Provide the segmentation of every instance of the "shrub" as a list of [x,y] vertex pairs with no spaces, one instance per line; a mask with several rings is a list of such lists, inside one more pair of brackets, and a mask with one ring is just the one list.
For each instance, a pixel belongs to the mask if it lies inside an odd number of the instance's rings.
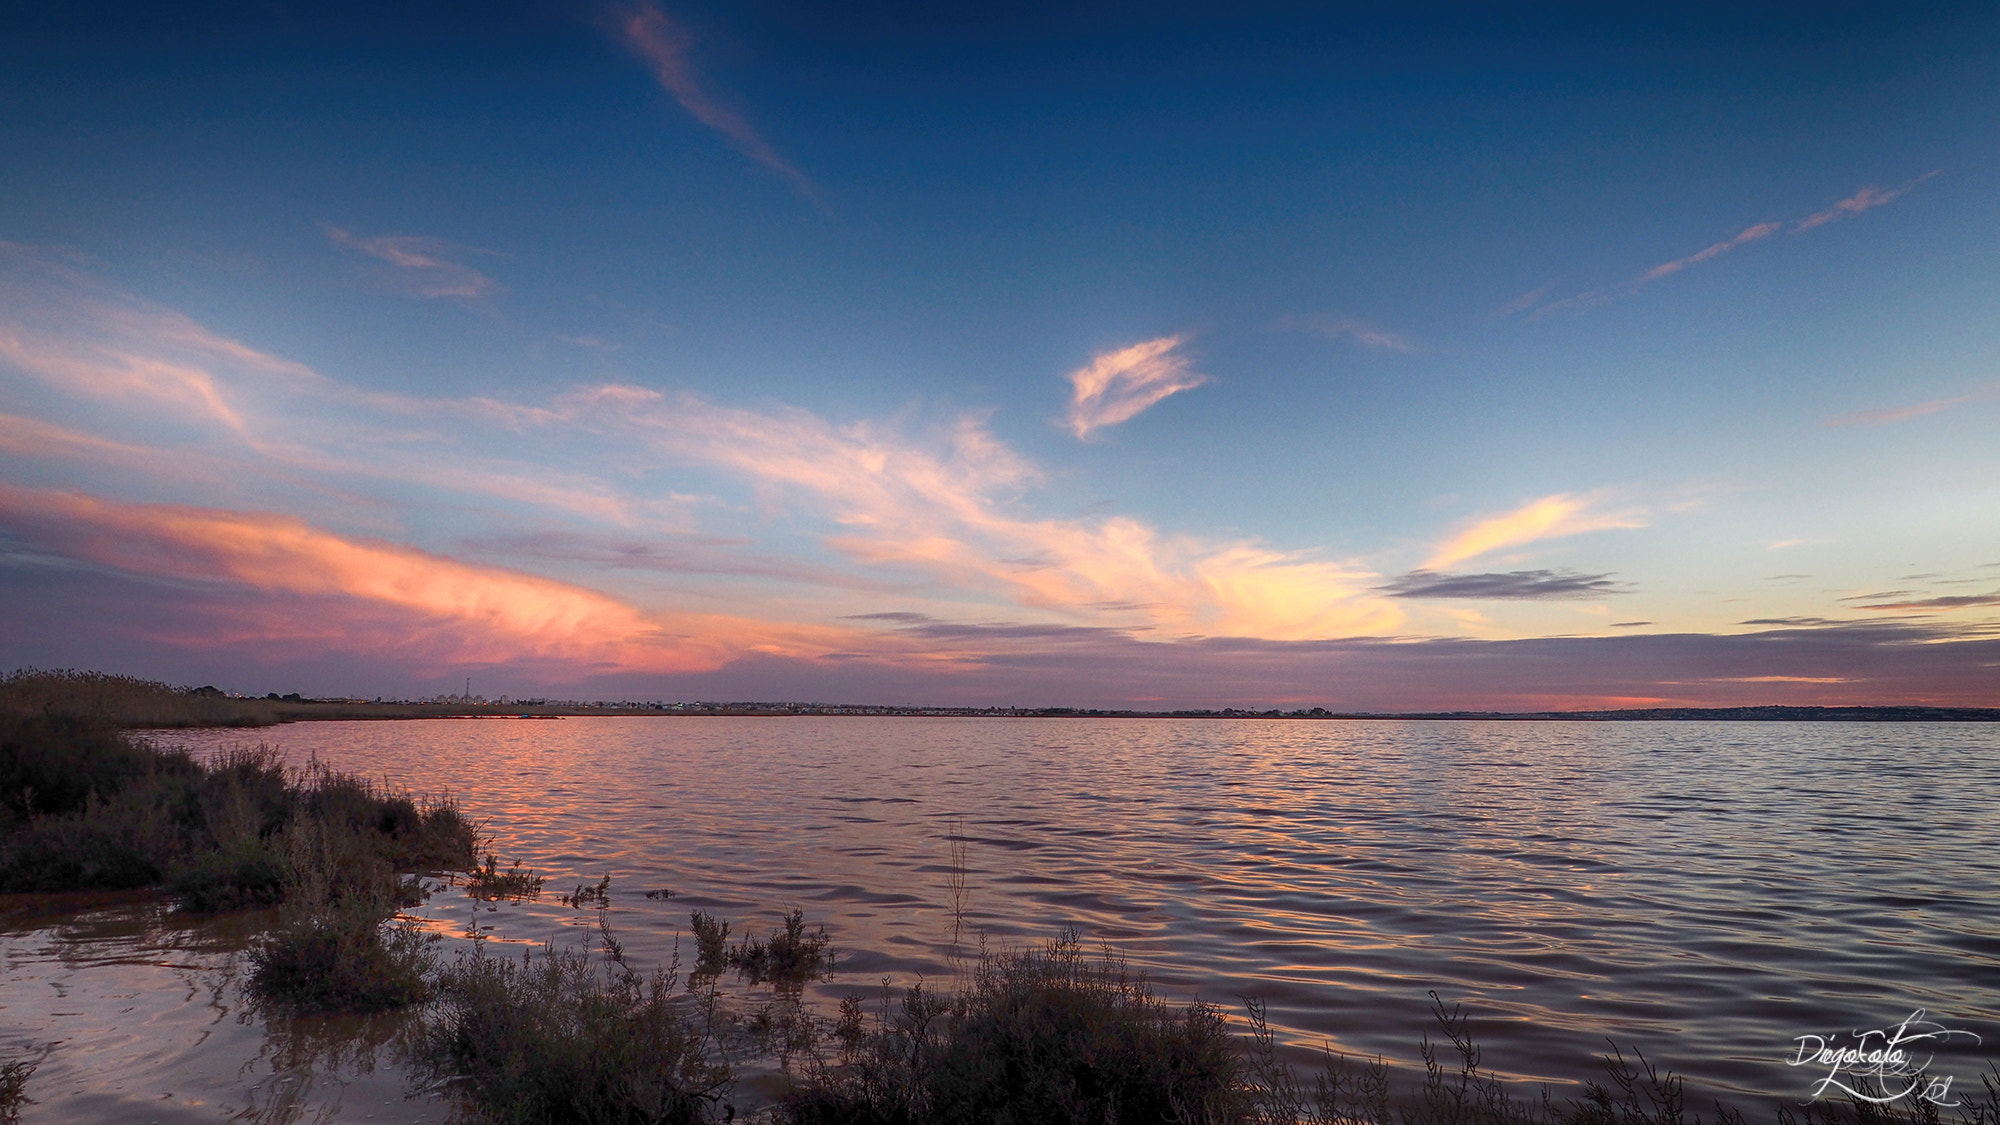
[[285,921],[250,950],[250,988],[256,997],[302,1011],[370,1012],[400,1008],[423,1001],[431,993],[426,973],[432,968],[431,937],[410,924],[394,925],[370,908],[348,905],[302,913]]
[[167,885],[184,910],[205,913],[276,904],[284,899],[291,872],[283,857],[269,841],[257,837],[237,838],[222,849],[200,857],[169,880]]
[[782,1113],[796,1125],[923,1122],[957,1123],[1126,1122],[1233,1120],[1239,1115],[1239,1053],[1220,1011],[1199,1001],[1176,1011],[1155,996],[1145,979],[1109,953],[1095,963],[1084,957],[1073,929],[1041,950],[981,959],[969,988],[949,998],[913,985],[893,1011],[886,1008],[872,1031],[862,1025],[858,1000],[848,1002],[835,1032],[842,1044],[838,1063],[816,1062],[783,1102]]
[[486,855],[484,868],[474,868],[466,879],[467,890],[472,897],[486,901],[531,899],[538,896],[546,879],[532,870],[521,871],[522,863],[518,858],[506,871],[498,870],[496,857],[490,852]]
[[701,975],[718,975],[730,960],[727,942],[730,927],[727,921],[720,921],[700,910],[691,913],[691,925],[697,944],[697,965],[694,973]]
[[714,995],[676,996],[677,974],[665,971],[646,979],[626,967],[612,942],[612,959],[601,963],[583,951],[549,948],[516,961],[483,956],[462,957],[438,975],[439,1001],[425,1014],[413,1056],[420,1073],[438,1081],[483,1119],[504,1125],[572,1121],[612,1125],[704,1122],[735,1111],[724,1100],[733,1078],[716,1042]]
[[193,773],[197,768],[185,754],[161,753],[104,724],[68,715],[0,716],[0,807],[16,821],[33,816],[81,812],[93,796],[108,797],[131,784],[164,773]]
[[288,872],[278,926],[250,949],[252,995],[300,1010],[376,1011],[416,1004],[429,994],[427,975],[433,968],[429,938],[411,926],[390,923],[403,888],[370,840],[338,824],[330,825],[316,816],[305,816],[287,828],[280,838],[280,851]]
[[38,818],[14,836],[0,853],[0,892],[57,892],[81,889],[132,889],[156,884],[163,874],[158,863],[126,834],[99,818]]
[[[728,962],[753,983],[768,981],[794,983],[823,976],[831,971],[834,956],[828,951],[829,938],[824,926],[813,932],[806,931],[802,909],[794,908],[766,941],[747,938],[728,954]],[[697,938],[706,954],[708,945],[697,925]],[[726,922],[716,940],[726,937]]]

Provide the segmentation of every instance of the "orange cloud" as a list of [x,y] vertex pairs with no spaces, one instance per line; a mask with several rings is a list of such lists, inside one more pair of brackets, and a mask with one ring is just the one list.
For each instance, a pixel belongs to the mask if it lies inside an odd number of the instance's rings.
[[1091,363],[1069,375],[1074,390],[1066,424],[1080,440],[1095,430],[1126,421],[1170,395],[1204,384],[1209,377],[1192,372],[1185,357],[1174,354],[1184,340],[1179,335],[1159,338],[1096,356]]
[[[712,470],[747,481],[770,508],[803,497],[802,515],[833,525],[824,542],[862,566],[890,568],[887,578],[929,610],[987,615],[998,605],[1100,627],[1270,638],[1344,637],[1393,629],[1404,619],[1401,607],[1372,589],[1380,579],[1360,567],[1246,541],[1173,536],[1130,518],[1038,519],[1020,504],[1041,473],[974,418],[921,438],[864,422],[841,426],[800,410],[749,411],[631,386],[588,386],[541,403],[424,399],[362,391],[214,334],[179,316],[44,268],[37,342],[27,362],[82,353],[102,369],[101,342],[152,363],[132,368],[166,379],[149,395],[103,393],[107,402],[144,400],[130,416],[100,409],[90,435],[24,419],[0,419],[0,446],[20,456],[135,468],[156,484],[190,477],[190,466],[261,508],[307,513],[336,508],[345,527],[370,518],[387,530],[414,496],[465,515],[479,499],[500,498],[516,521],[523,503],[562,527],[580,519],[676,536],[694,530],[697,511],[730,507],[715,499],[659,490],[659,471],[668,464]],[[1115,423],[1205,378],[1188,370],[1176,335],[1109,353],[1074,375],[1085,429]],[[240,425],[217,442],[163,448],[120,442],[114,424],[145,433],[150,401],[189,388],[212,392],[184,400],[203,418],[225,409]],[[738,622],[732,629],[798,650],[882,651],[864,637],[785,633]],[[778,612],[769,584],[813,579],[760,574],[764,617]],[[782,612],[806,620],[840,610],[815,600]],[[506,633],[516,626],[489,620],[478,628]],[[200,574],[235,574],[209,559]],[[0,290],[21,273],[0,268]],[[354,587],[355,594],[388,605],[377,593]],[[690,636],[728,635],[689,625]]]
[[456,660],[492,661],[538,658],[627,671],[677,672],[711,670],[751,652],[805,658],[854,649],[862,639],[854,629],[778,625],[722,615],[698,614],[652,615],[596,591],[522,572],[466,563],[400,545],[341,537],[285,515],[172,505],[124,504],[77,493],[27,489],[0,484],[0,520],[65,556],[140,575],[236,585],[267,593],[340,598],[401,611],[409,618],[407,639],[447,645]]
[[1514,510],[1475,521],[1448,539],[1422,567],[1428,570],[1440,570],[1459,562],[1506,547],[1604,529],[1646,527],[1648,520],[1644,512],[1636,510],[1606,511],[1597,508],[1602,498],[1597,494],[1555,494],[1532,501]]
[[1295,328],[1318,333],[1332,339],[1350,339],[1365,346],[1408,353],[1418,351],[1417,345],[1408,338],[1351,318],[1316,315],[1301,317],[1288,317],[1278,322],[1281,328]]
[[962,420],[944,437],[943,448],[926,447],[864,423],[841,428],[800,410],[766,414],[716,406],[688,394],[673,399],[645,389],[609,387],[573,395],[542,415],[547,423],[637,429],[663,454],[737,472],[762,486],[802,489],[845,531],[828,542],[862,563],[914,567],[946,582],[958,593],[996,592],[1022,605],[1120,627],[1165,628],[1206,634],[1282,638],[1345,636],[1391,628],[1403,620],[1403,609],[1372,590],[1379,578],[1364,570],[1242,542],[1212,543],[1187,537],[1165,538],[1141,522],[1121,517],[1095,521],[1022,518],[1012,513],[1010,499],[1039,477],[1037,470],[972,420]]

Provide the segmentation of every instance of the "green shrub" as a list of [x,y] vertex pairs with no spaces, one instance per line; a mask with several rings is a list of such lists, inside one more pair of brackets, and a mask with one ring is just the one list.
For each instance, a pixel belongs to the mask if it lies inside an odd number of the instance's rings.
[[0,809],[17,822],[33,815],[57,815],[81,811],[93,797],[109,797],[125,787],[163,773],[193,773],[196,768],[187,755],[161,753],[102,723],[69,716],[39,714],[24,716],[0,716]]

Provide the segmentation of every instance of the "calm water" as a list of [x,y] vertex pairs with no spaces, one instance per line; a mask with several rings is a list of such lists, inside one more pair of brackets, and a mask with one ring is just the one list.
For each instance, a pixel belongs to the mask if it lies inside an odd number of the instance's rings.
[[[1036,945],[1070,924],[1118,948],[1176,999],[1263,997],[1284,1039],[1409,1063],[1428,1024],[1428,989],[1467,1006],[1490,1068],[1556,1083],[1596,1077],[1608,1037],[1688,1076],[1691,1092],[1802,1100],[1814,1075],[1787,1065],[1797,1036],[1891,1026],[1918,1008],[1985,1041],[1939,1058],[1963,1087],[2000,1051],[2000,726],[1922,724],[1476,723],[1088,720],[614,718],[298,724],[250,736],[397,784],[456,794],[499,840],[499,852],[553,875],[543,902],[476,911],[464,897],[441,895],[426,909],[443,929],[461,932],[474,920],[501,941],[575,940],[581,918],[553,892],[611,874],[614,925],[634,958],[665,962],[695,907],[761,933],[794,904],[832,933],[839,973],[807,994],[828,1008],[844,993],[952,973],[951,838],[965,843],[967,944]],[[244,743],[241,732],[172,735],[197,749]],[[375,1104],[387,1120],[435,1113],[435,1108]]]

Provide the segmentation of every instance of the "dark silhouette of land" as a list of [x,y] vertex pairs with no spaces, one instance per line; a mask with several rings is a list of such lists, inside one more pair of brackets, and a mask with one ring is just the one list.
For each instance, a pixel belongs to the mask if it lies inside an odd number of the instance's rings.
[[1058,707],[977,707],[800,702],[671,702],[622,700],[490,699],[464,695],[412,700],[308,698],[299,694],[233,695],[212,686],[185,688],[104,673],[24,669],[0,678],[0,714],[85,716],[125,728],[251,727],[298,721],[448,718],[544,719],[597,716],[832,716],[1018,718],[1120,718],[1466,721],[2000,722],[2000,708],[1900,705],[1823,707],[1770,705],[1716,708],[1658,708],[1576,711],[1344,712],[1324,708],[1135,710]]

